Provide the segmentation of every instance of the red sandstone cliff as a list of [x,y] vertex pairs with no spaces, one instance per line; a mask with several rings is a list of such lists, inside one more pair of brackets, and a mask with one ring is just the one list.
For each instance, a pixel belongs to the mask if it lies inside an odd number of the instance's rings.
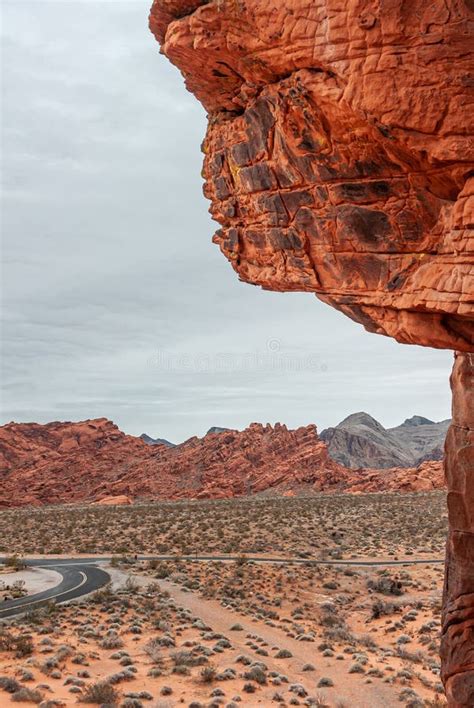
[[472,708],[474,702],[474,525],[472,409],[470,418],[464,402],[472,403],[474,334],[474,116],[473,104],[474,10],[473,0],[411,1],[351,0],[153,0],[149,25],[169,60],[181,69],[188,87],[208,110],[208,130],[203,144],[205,193],[211,202],[211,213],[221,226],[213,238],[242,280],[277,291],[308,290],[373,332],[387,335],[403,342],[460,351],[453,373],[453,422],[445,444],[450,524],[443,615],[442,673],[450,708]]
[[192,438],[181,445],[172,448],[162,445],[148,445],[140,439],[125,434],[106,418],[77,423],[23,424],[11,423],[0,428],[0,505],[10,506],[99,500],[111,496],[124,496],[135,499],[219,498],[261,493],[294,494],[321,492],[398,490],[403,491],[427,490],[442,487],[441,463],[425,463],[419,469],[359,470],[347,469],[330,458],[325,443],[319,439],[314,424],[291,431],[285,425],[265,426],[253,423],[244,431],[231,430]]
[[392,2],[350,0],[235,0],[154,0],[149,24],[165,55],[182,71],[187,85],[208,111],[209,124],[203,145],[205,189],[213,218],[221,225],[214,239],[242,280],[276,291],[308,290],[371,330],[394,337],[401,342],[470,351],[474,348],[473,280],[474,114],[472,103],[473,7],[467,0]]

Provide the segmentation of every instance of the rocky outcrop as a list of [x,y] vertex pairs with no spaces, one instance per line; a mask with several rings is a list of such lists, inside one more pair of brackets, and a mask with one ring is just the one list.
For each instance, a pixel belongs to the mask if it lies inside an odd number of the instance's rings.
[[349,470],[330,458],[326,445],[319,439],[314,424],[291,431],[281,424],[273,426],[253,423],[244,431],[230,430],[208,434],[202,438],[193,437],[179,446],[148,445],[140,439],[123,434],[111,421],[100,419],[78,423],[24,424],[9,424],[0,429],[0,506],[91,501],[115,505],[120,500],[200,498],[225,498],[255,494],[312,494],[318,492],[337,492],[424,491],[443,487],[441,463],[434,463],[419,470],[396,469],[384,470]]
[[380,423],[365,412],[351,414],[335,427],[323,430],[320,435],[321,439],[326,442],[331,457],[340,463],[351,468],[368,467],[380,468],[401,467],[415,467],[427,460],[442,460],[444,443],[450,421],[446,420],[436,423],[420,416],[413,416],[397,427],[385,429]]
[[367,493],[385,492],[424,492],[444,488],[444,476],[443,465],[441,461],[428,461],[421,463],[418,467],[411,468],[369,469],[349,470],[345,491],[352,493],[361,492]]
[[442,672],[450,705],[456,708],[474,705],[474,354],[457,354],[451,380],[453,395],[453,420],[447,436],[445,466],[448,494],[449,534],[447,548],[441,654],[443,659]]
[[124,495],[118,495],[116,496],[111,496],[105,497],[95,502],[96,505],[101,506],[119,506],[130,505],[133,503],[131,499]]
[[142,433],[139,438],[145,442],[145,443],[150,445],[154,445],[158,444],[163,445],[170,447],[175,447],[175,444],[165,439],[161,438],[153,438],[146,433]]
[[[110,494],[108,484],[122,474],[131,459],[135,465],[148,459],[150,448],[138,438],[126,435],[113,423],[105,418],[74,423],[54,422],[44,425],[34,423],[26,424],[11,423],[0,427],[0,506],[11,506],[32,504],[57,503],[86,498],[97,500]],[[162,446],[152,446],[157,450]]]
[[[209,112],[209,125],[203,145],[205,194],[211,201],[211,215],[222,225],[213,238],[242,280],[277,291],[309,290],[368,329],[406,343],[457,350],[465,353],[474,352],[474,115],[472,93],[474,3],[470,0],[448,0],[438,3],[367,0],[154,0],[149,23],[166,56],[181,69],[187,85]],[[474,641],[467,622],[456,619],[464,638],[460,641],[455,629],[445,630],[444,673],[452,706],[473,706],[474,678],[472,666]],[[474,512],[474,501],[469,492],[468,464],[472,472],[474,453],[457,428],[458,411],[447,441],[447,475],[468,520]],[[464,571],[472,530],[460,534],[454,525],[448,549],[448,572],[469,588],[471,580]],[[451,657],[460,645],[466,655],[457,665]],[[447,603],[451,602],[453,582],[447,577]],[[470,589],[463,602],[473,607]]]
[[211,201],[211,214],[221,225],[214,238],[242,280],[273,290],[309,290],[372,331],[395,337],[398,341],[468,351],[474,347],[473,282],[473,222],[474,176],[472,88],[472,3],[454,0],[429,6],[422,0],[407,3],[330,0],[293,0],[289,3],[257,0],[154,0],[149,26],[161,44],[163,53],[183,72],[187,85],[209,112],[209,125],[203,145],[205,194]]

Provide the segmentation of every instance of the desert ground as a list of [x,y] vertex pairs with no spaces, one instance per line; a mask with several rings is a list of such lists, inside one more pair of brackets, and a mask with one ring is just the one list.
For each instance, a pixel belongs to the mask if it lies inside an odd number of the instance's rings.
[[[129,507],[70,506],[11,510],[0,512],[0,554],[9,556],[107,554],[113,558],[103,565],[111,573],[111,585],[73,604],[48,606],[0,625],[0,706],[40,704],[46,708],[83,704],[137,708],[141,706],[270,706],[305,705],[354,708],[405,706],[413,708],[446,705],[440,680],[438,651],[443,566],[438,564],[408,565],[412,559],[434,560],[442,557],[447,524],[443,491],[417,494],[324,495],[308,498],[258,498],[223,501],[139,504]],[[406,559],[407,564],[394,567],[346,566],[337,562],[352,559]],[[204,562],[182,556],[202,553],[238,556],[230,562]],[[171,561],[134,559],[135,554],[167,554],[177,556]],[[252,557],[276,556],[290,560],[279,564],[263,564],[248,559]],[[15,582],[13,568],[4,568],[0,580]],[[334,561],[334,565],[318,565],[317,559]],[[25,582],[26,592],[38,587]],[[304,559],[302,564],[291,563],[291,558]]]

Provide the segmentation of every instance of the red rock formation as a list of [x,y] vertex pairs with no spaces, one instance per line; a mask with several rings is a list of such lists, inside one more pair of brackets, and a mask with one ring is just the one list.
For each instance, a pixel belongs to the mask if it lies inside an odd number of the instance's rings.
[[[273,290],[309,290],[371,331],[395,337],[399,342],[474,352],[474,201],[473,0],[457,0],[429,3],[419,0],[154,0],[149,26],[161,44],[163,53],[181,69],[188,87],[210,112],[204,147],[205,193],[211,201],[211,214],[221,225],[214,238],[242,280]],[[474,706],[474,665],[466,670],[466,656],[474,663],[474,640],[464,620],[452,619],[449,607],[474,606],[471,582],[463,570],[468,556],[474,561],[474,535],[456,533],[474,513],[474,499],[470,495],[474,450],[471,439],[465,444],[455,423],[447,443],[447,477],[462,505],[451,506],[452,533],[448,550],[445,622],[465,633],[461,642],[464,659],[456,666],[455,630],[445,630],[444,669],[451,706]],[[454,381],[463,367],[456,365]]]
[[192,438],[180,446],[146,445],[142,440],[123,434],[111,421],[100,419],[79,423],[9,424],[0,429],[0,473],[2,480],[0,506],[88,501],[114,504],[121,500],[138,499],[223,498],[268,492],[276,494],[309,494],[317,492],[370,491],[422,491],[443,487],[441,463],[426,463],[421,469],[361,470],[347,469],[330,458],[325,444],[319,439],[314,424],[293,431],[280,424],[263,426],[255,423],[242,432],[232,430]]
[[445,470],[448,489],[448,506],[450,529],[447,547],[447,554],[442,642],[443,676],[450,705],[456,707],[474,706],[474,453],[474,354],[457,355],[451,379],[453,395],[453,421],[446,440]]
[[120,469],[130,458],[136,461],[147,459],[147,446],[140,439],[125,435],[109,420],[102,418],[78,423],[21,424],[11,423],[0,428],[0,477],[2,481],[0,492],[0,505],[9,506],[44,503],[57,503],[87,498],[99,499],[108,493],[106,485],[101,493],[103,480],[114,480]]
[[101,499],[94,503],[99,506],[117,506],[130,505],[133,503],[131,499],[124,495],[119,495],[115,496],[108,496]]
[[353,0],[293,0],[289,2],[253,0],[154,0],[149,23],[166,56],[182,70],[188,86],[209,111],[209,127],[203,144],[205,193],[211,201],[211,214],[221,225],[214,239],[243,280],[273,290],[310,290],[372,331],[394,336],[398,341],[468,351],[473,348],[473,248],[474,156],[473,152],[474,114],[472,98],[472,3],[456,0],[428,5],[421,0],[408,3]]

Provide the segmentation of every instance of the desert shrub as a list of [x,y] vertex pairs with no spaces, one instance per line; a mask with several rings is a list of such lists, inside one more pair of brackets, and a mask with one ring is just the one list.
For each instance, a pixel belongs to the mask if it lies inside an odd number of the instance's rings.
[[137,593],[139,589],[139,585],[135,578],[132,576],[128,576],[125,585],[125,590],[129,593],[133,594]]
[[291,652],[292,651],[290,651],[286,649],[280,649],[275,656],[277,658],[290,658],[293,656]]
[[200,678],[203,683],[211,683],[215,680],[217,672],[214,666],[210,665],[201,669],[200,674]]
[[35,689],[31,689],[27,687],[21,687],[19,690],[12,694],[11,700],[15,702],[25,702],[38,704],[42,702],[44,697],[40,691]]
[[373,602],[371,610],[371,619],[377,619],[383,616],[390,615],[395,612],[396,607],[393,603],[389,602],[385,602],[380,599],[378,599]]
[[144,649],[145,653],[149,656],[153,663],[158,664],[162,661],[161,650],[161,645],[158,638],[152,638],[145,644]]
[[354,673],[365,673],[365,670],[363,666],[360,662],[354,662],[349,669],[349,673],[353,674]]
[[16,659],[21,659],[25,656],[30,656],[33,652],[33,640],[29,634],[21,634],[16,637],[7,630],[0,627],[0,651],[9,651],[14,652]]
[[157,579],[163,579],[167,578],[171,574],[171,570],[165,562],[161,562],[156,566],[155,570],[156,570],[155,574],[154,574]]
[[107,635],[100,643],[101,647],[107,650],[122,648],[124,644],[122,639],[120,637],[115,631],[111,630]]
[[11,651],[14,646],[14,638],[12,634],[5,628],[0,626],[0,651]]
[[325,630],[324,636],[330,640],[335,641],[343,642],[354,643],[355,639],[354,636],[348,628],[343,623],[343,626],[336,626]]
[[250,683],[245,683],[242,690],[247,693],[253,693],[256,691],[256,687],[254,684]]
[[397,655],[401,658],[408,662],[417,663],[423,663],[424,659],[423,651],[418,650],[414,652],[407,651],[403,646],[397,646]]
[[26,564],[24,560],[15,554],[5,558],[4,565],[9,568],[13,569],[17,571],[25,568]]
[[403,586],[401,581],[395,577],[395,579],[388,575],[383,575],[376,579],[369,579],[367,582],[368,589],[381,594],[398,596],[403,594]]
[[22,658],[30,656],[33,652],[34,648],[32,637],[29,635],[24,634],[18,636],[13,639],[13,644],[12,648],[15,654],[15,658]]
[[79,700],[80,702],[88,704],[96,704],[100,705],[104,704],[113,705],[117,703],[118,698],[118,694],[115,688],[110,683],[104,682],[98,682],[89,686],[88,686],[83,695]]
[[324,627],[331,628],[340,627],[346,625],[342,617],[330,611],[324,611],[321,615],[319,619],[320,624]]
[[248,671],[244,673],[244,678],[248,680],[253,681],[261,685],[267,684],[267,677],[265,671],[260,665],[256,665],[251,667]]
[[202,665],[203,663],[207,663],[207,659],[202,656],[197,656],[191,652],[187,651],[180,651],[172,653],[172,659],[176,667],[177,666],[185,666],[190,667]]
[[425,699],[425,702],[426,708],[447,708],[447,702],[444,698],[440,698],[437,694],[434,699],[428,700],[430,699]]
[[2,676],[0,679],[0,689],[1,689],[9,693],[13,693],[21,689],[21,685],[15,679],[8,677]]
[[111,605],[116,598],[116,596],[109,584],[103,588],[98,590],[91,596],[90,601],[94,604],[99,604],[103,605],[107,607]]

